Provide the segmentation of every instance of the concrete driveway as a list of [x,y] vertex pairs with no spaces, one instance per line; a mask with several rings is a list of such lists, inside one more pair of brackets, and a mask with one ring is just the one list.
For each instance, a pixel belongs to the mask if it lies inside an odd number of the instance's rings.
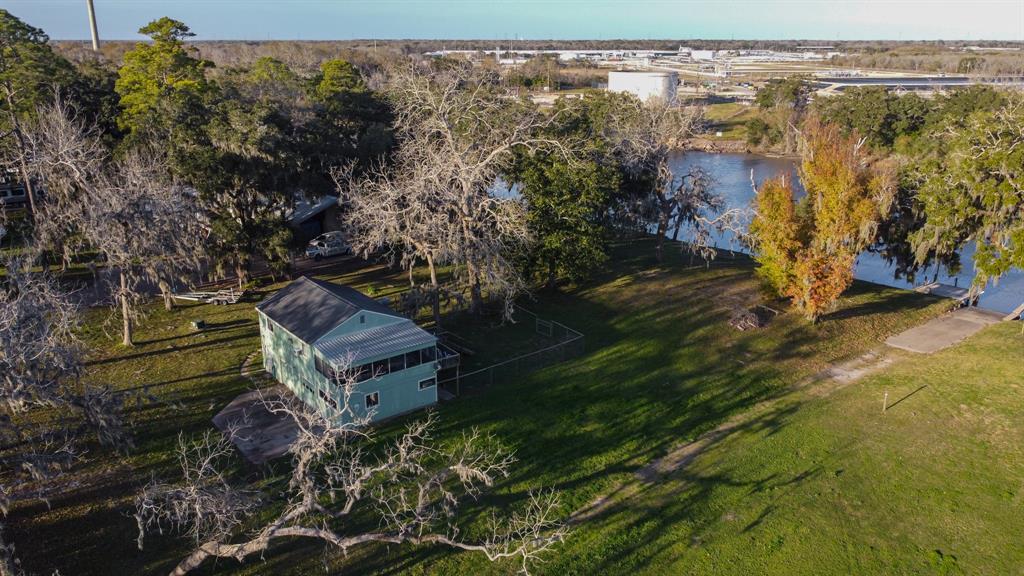
[[214,425],[224,433],[230,428],[235,428],[236,432],[231,439],[243,456],[251,463],[259,465],[286,454],[297,436],[298,431],[295,421],[290,417],[272,413],[264,406],[263,399],[273,400],[292,395],[283,385],[279,384],[263,391],[255,390],[239,395],[213,418]]
[[958,309],[952,312],[933,319],[926,323],[890,337],[886,340],[886,344],[892,347],[918,353],[932,353],[956,344],[987,326],[1001,321],[1003,315],[999,313],[972,307]]

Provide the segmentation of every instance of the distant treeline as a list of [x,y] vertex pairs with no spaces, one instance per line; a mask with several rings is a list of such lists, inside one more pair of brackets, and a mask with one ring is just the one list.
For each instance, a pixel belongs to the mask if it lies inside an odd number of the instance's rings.
[[[1024,48],[1021,42],[993,41],[935,41],[929,42],[794,40],[705,40],[699,39],[643,40],[609,39],[605,40],[513,40],[510,45],[515,49],[541,50],[626,49],[651,50],[674,50],[682,46],[698,49],[729,50],[769,49],[787,51],[810,46],[827,47],[853,55],[839,60],[844,64],[855,66],[956,72],[961,58],[977,56],[985,59],[984,65],[1005,73],[1020,68],[1024,52],[994,52],[976,53],[957,50],[971,45],[995,49]],[[387,54],[409,55],[444,49],[455,50],[490,50],[510,47],[509,39],[479,40],[381,40],[364,39],[329,41],[289,40],[255,41],[199,41],[190,43],[198,48],[202,57],[220,66],[248,65],[263,56],[272,56],[297,68],[314,69],[324,60],[341,57],[353,62],[352,53],[370,53],[382,58]],[[104,58],[119,65],[124,53],[135,45],[135,41],[107,41],[101,46]],[[76,60],[92,55],[87,41],[61,41],[53,44],[68,57]]]
[[1001,75],[1017,75],[1024,74],[1024,50],[1006,51],[984,50],[971,51],[951,50],[935,46],[929,47],[903,47],[887,50],[874,50],[851,54],[836,58],[835,63],[842,66],[869,69],[903,70],[919,72],[962,74]]

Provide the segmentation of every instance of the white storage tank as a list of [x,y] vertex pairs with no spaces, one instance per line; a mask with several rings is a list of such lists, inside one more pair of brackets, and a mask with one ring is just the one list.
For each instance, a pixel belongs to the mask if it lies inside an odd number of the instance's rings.
[[678,73],[672,72],[610,71],[608,79],[608,90],[612,92],[627,92],[633,94],[643,101],[653,98],[659,98],[669,102],[675,102],[678,79]]

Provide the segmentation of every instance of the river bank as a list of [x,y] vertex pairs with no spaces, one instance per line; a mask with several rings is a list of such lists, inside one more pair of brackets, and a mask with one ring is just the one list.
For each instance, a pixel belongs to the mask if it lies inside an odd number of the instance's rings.
[[[767,156],[759,154],[730,152],[722,150],[713,152],[692,149],[676,153],[670,162],[675,174],[684,174],[693,167],[700,167],[711,176],[716,191],[724,197],[727,208],[748,209],[754,198],[752,182],[759,184],[769,178],[784,174],[794,183],[798,195],[804,194],[799,178],[798,161],[794,158]],[[975,248],[970,244],[961,251],[961,272],[954,274],[932,268],[921,272],[916,283],[894,278],[892,266],[877,254],[866,251],[857,259],[855,278],[894,287],[911,289],[923,283],[935,281],[939,283],[965,287],[970,285],[974,276],[973,257]],[[1024,301],[1024,271],[1014,268],[995,283],[989,282],[979,301],[980,307],[1008,314]],[[742,251],[742,247],[732,234],[726,232],[713,235],[715,244],[721,248]]]

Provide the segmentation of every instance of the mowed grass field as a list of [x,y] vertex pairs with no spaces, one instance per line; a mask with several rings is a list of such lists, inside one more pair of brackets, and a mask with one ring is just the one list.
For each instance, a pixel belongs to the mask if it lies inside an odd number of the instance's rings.
[[708,134],[714,136],[718,131],[722,131],[721,139],[734,140],[746,140],[746,123],[757,116],[757,106],[734,103],[715,103],[705,107],[704,111],[705,119],[709,122]]
[[[1020,564],[1020,551],[1001,553],[1024,529],[1019,513],[1023,469],[1019,449],[1024,432],[1013,390],[1023,342],[1013,327],[998,326],[934,358],[906,357],[880,373],[841,388],[815,383],[812,377],[834,363],[879,347],[885,337],[943,312],[948,304],[926,296],[867,284],[854,285],[835,312],[814,326],[787,312],[760,330],[740,332],[727,325],[733,308],[760,301],[750,262],[744,259],[688,269],[675,251],[664,265],[656,265],[649,241],[616,247],[605,272],[589,284],[555,294],[539,292],[527,308],[576,328],[587,336],[584,356],[523,376],[521,380],[440,406],[440,441],[474,426],[490,432],[515,449],[520,462],[492,496],[467,508],[463,523],[471,534],[482,510],[521,504],[531,489],[554,488],[562,494],[565,516],[601,500],[603,510],[576,525],[568,540],[534,570],[541,574],[709,573],[1000,573]],[[259,346],[252,302],[228,307],[192,306],[166,313],[156,309],[139,331],[140,346],[128,351],[113,344],[94,326],[85,335],[95,352],[88,378],[125,387],[146,385],[165,402],[134,413],[138,450],[122,458],[93,453],[95,463],[78,471],[79,487],[50,503],[16,508],[6,529],[28,569],[41,573],[106,574],[166,573],[187,551],[189,543],[173,535],[147,539],[145,550],[137,551],[130,501],[153,472],[172,479],[177,472],[172,450],[179,430],[195,435],[210,427],[209,418],[250,384],[238,376],[239,364]],[[262,560],[209,562],[199,574],[420,573],[512,573],[517,566],[436,547],[372,546],[351,551],[347,558],[314,542],[277,544]],[[754,414],[679,471],[647,481],[636,474],[649,463],[728,420]],[[403,286],[403,275],[374,267],[327,277],[384,294]],[[278,481],[288,464],[282,460],[266,471],[238,470],[239,475],[267,483]],[[213,331],[192,335],[186,323],[197,316],[206,319]],[[892,408],[881,414],[882,393],[888,390]],[[380,431],[390,435],[400,422]]]
[[[960,345],[928,357],[897,353],[897,362],[877,373],[819,396],[812,388],[783,399],[762,415],[707,449],[683,470],[640,488],[590,523],[570,549],[596,551],[587,568],[615,573],[665,574],[1019,574],[1024,563],[1024,548],[1019,544],[1024,530],[1024,409],[1021,364],[1024,359],[1024,342],[1018,325],[1000,324],[989,328]],[[887,391],[890,407],[882,413],[883,396]]]

